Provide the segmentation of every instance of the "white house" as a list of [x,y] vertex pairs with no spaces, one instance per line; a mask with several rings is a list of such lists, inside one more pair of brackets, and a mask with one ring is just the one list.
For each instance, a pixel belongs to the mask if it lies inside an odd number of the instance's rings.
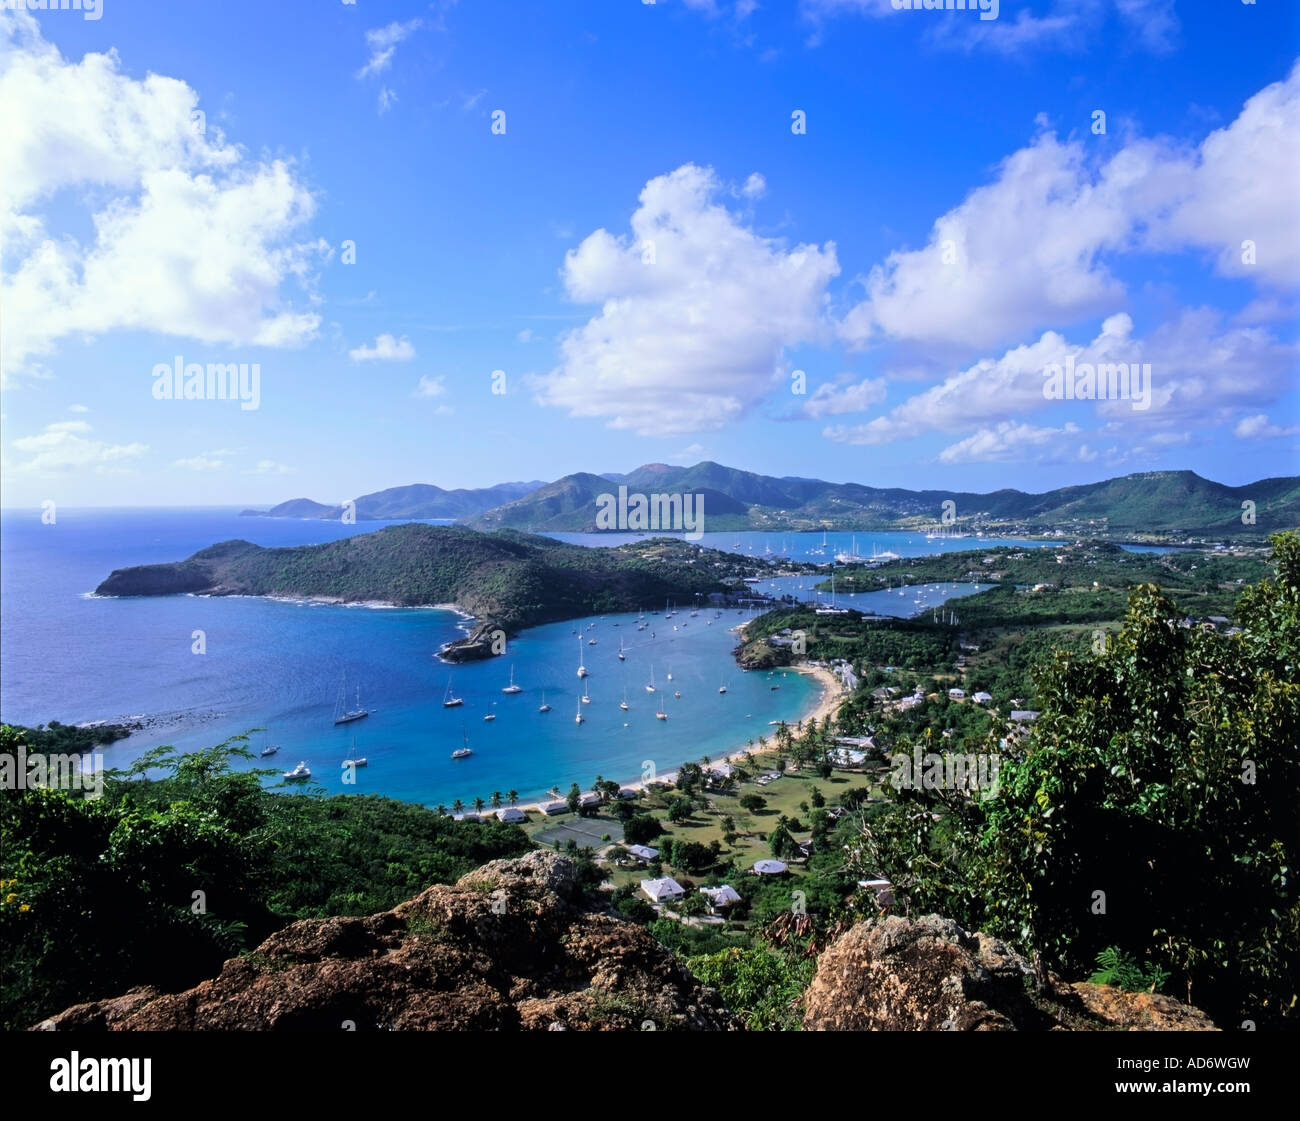
[[683,888],[671,877],[664,877],[660,879],[639,881],[641,889],[655,904],[682,898],[685,893]]
[[647,862],[658,858],[659,854],[658,850],[651,847],[640,845],[630,845],[626,847],[630,855],[643,862]]
[[588,792],[580,795],[579,800],[579,807],[583,808],[601,805],[601,796],[593,792]]
[[713,888],[701,888],[700,892],[706,899],[711,910],[715,913],[728,908],[741,901],[741,896],[729,885],[723,885]]
[[525,813],[516,807],[507,807],[496,810],[496,815],[499,821],[505,823],[514,824],[527,823],[527,817]]
[[1013,710],[1010,714],[1010,718],[1013,722],[1022,723],[1027,723],[1035,721],[1040,714],[1037,710]]
[[948,690],[948,697],[952,700],[964,700],[966,696],[965,689],[955,687]]
[[755,862],[752,869],[755,874],[762,875],[783,875],[787,870],[787,865],[783,861],[772,859],[764,859]]
[[561,813],[570,812],[566,801],[554,801],[540,805],[542,812],[549,816],[553,816]]
[[982,704],[986,704],[991,702],[992,698],[991,694],[985,691],[979,691],[974,693],[972,698],[975,703]]

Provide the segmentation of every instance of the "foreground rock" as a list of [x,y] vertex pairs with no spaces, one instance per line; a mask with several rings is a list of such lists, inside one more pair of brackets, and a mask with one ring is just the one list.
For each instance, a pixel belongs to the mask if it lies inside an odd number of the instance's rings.
[[805,999],[804,1025],[807,1029],[852,1031],[901,1030],[1003,1031],[1010,1030],[1218,1030],[1206,1015],[1169,997],[1085,984],[1038,983],[1028,962],[1004,944],[983,933],[968,934],[953,921],[933,916],[911,919],[893,916],[853,927],[823,953]]
[[249,955],[226,962],[219,976],[183,993],[163,994],[146,989],[72,1008],[37,1025],[43,1030],[347,1030],[349,1022],[359,1030],[739,1030],[740,1025],[714,992],[695,979],[642,928],[585,909],[573,865],[556,854],[538,850],[516,859],[495,861],[463,877],[455,886],[436,885],[391,911],[367,917],[299,921],[273,935]]

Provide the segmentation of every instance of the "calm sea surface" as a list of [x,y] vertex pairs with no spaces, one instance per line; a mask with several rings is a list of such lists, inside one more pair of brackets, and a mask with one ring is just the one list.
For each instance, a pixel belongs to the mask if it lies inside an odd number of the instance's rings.
[[[377,793],[432,805],[517,790],[524,799],[576,781],[586,789],[597,774],[624,781],[638,776],[648,760],[661,772],[706,754],[719,755],[771,731],[769,721],[796,719],[811,707],[821,687],[794,672],[742,673],[732,661],[736,626],[752,613],[683,610],[666,620],[662,604],[640,632],[636,615],[606,616],[533,628],[512,641],[505,658],[450,668],[433,657],[439,646],[460,634],[467,621],[449,610],[333,606],[246,598],[167,597],[117,600],[92,597],[93,588],[114,568],[178,560],[214,542],[240,537],[268,547],[316,543],[376,530],[384,525],[239,517],[236,509],[60,509],[56,525],[42,525],[38,511],[5,510],[0,521],[0,717],[22,724],[147,718],[149,727],[105,750],[105,765],[122,766],[158,743],[192,750],[258,727],[251,746],[280,745],[271,763],[285,771],[303,759],[326,790]],[[701,544],[751,554],[822,560],[852,548],[851,534],[829,534],[823,556],[821,534],[705,534]],[[970,593],[972,586],[935,586],[906,594],[864,593],[840,603],[896,616],[928,611],[950,596]],[[928,541],[921,535],[857,535],[858,552],[891,550],[905,556],[1023,541],[972,538]],[[349,707],[359,698],[373,715],[346,726],[332,723],[344,677]],[[813,598],[810,578],[798,576],[759,586]],[[639,535],[562,535],[562,540],[607,547]],[[354,785],[343,785],[341,762],[354,754],[368,757]],[[580,704],[579,653],[588,669],[589,704]],[[474,755],[454,762],[449,753],[467,741]],[[522,694],[504,695],[511,667]],[[206,653],[193,653],[194,631],[203,631]],[[449,685],[465,704],[443,708]],[[552,711],[539,713],[543,691]],[[661,702],[670,719],[655,718]]]

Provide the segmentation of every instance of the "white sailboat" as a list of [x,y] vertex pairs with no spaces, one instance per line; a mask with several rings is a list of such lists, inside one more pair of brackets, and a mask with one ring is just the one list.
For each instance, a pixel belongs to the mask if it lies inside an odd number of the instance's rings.
[[578,704],[575,719],[575,723],[580,724],[584,722],[585,718],[582,713],[581,708],[581,703]]
[[724,694],[728,692],[728,687],[725,681],[720,684],[719,691],[718,689],[719,694]]
[[591,704],[587,689],[587,683],[584,679],[584,690],[581,699],[581,704]]
[[650,672],[650,682],[645,685],[645,690],[650,693],[656,692],[656,688],[654,684],[653,667],[651,663]]
[[512,663],[510,674],[510,683],[501,690],[505,694],[515,694],[522,693],[523,690],[521,686],[515,684],[513,676],[513,665]]
[[620,636],[620,645],[618,653],[618,659],[621,661],[626,661],[626,656],[624,650],[622,638]]
[[542,692],[542,703],[538,709],[539,713],[546,713],[551,711],[552,707],[546,702],[544,689]]
[[588,672],[583,661],[583,654],[582,641],[580,637],[579,642],[579,647],[580,659],[577,674],[578,678],[584,678],[588,676]]
[[671,665],[669,664],[667,676],[667,681],[673,681],[673,675],[671,669]]
[[627,711],[629,708],[627,697],[627,691],[625,685],[624,693],[624,697],[619,706],[621,710]]
[[335,725],[343,724],[355,721],[368,716],[370,712],[361,706],[359,698],[359,684],[356,695],[356,708],[345,711],[345,704],[346,676],[344,675],[340,688],[333,721]]
[[452,688],[452,681],[449,675],[448,686],[442,703],[444,707],[455,707],[463,705],[463,698],[459,698],[455,696]]
[[660,699],[656,717],[658,720],[665,721],[668,719],[667,713],[663,710],[662,701]]
[[343,768],[352,767],[363,767],[368,765],[368,759],[364,756],[357,756],[355,750],[355,735],[352,742],[352,757],[344,760],[342,764]]
[[453,760],[466,758],[474,754],[468,745],[467,734],[463,724],[462,729],[463,747],[452,752],[451,757]]

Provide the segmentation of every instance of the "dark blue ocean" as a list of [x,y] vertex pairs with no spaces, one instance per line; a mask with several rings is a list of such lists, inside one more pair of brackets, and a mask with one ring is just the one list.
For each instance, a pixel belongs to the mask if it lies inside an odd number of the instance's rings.
[[[718,756],[770,731],[769,721],[798,719],[815,704],[821,686],[797,673],[743,673],[731,659],[742,614],[705,612],[649,616],[650,630],[636,631],[636,615],[610,616],[533,628],[513,640],[504,659],[449,668],[433,655],[467,623],[452,611],[324,605],[245,598],[174,597],[100,600],[89,593],[114,568],[179,560],[214,542],[240,537],[268,547],[315,543],[375,530],[383,525],[238,517],[237,509],[199,509],[59,509],[55,525],[42,525],[38,511],[6,510],[0,520],[0,718],[24,724],[144,718],[147,728],[105,750],[105,766],[121,767],[158,743],[195,749],[256,728],[250,746],[280,745],[272,763],[285,771],[303,759],[326,790],[378,793],[431,805],[516,789],[524,799],[576,781],[586,789],[597,774],[624,781],[639,776],[647,759],[661,772],[706,754]],[[704,545],[821,559],[821,534],[705,534]],[[859,552],[889,549],[905,555],[1002,544],[994,539],[927,540],[918,534],[860,535]],[[972,589],[965,586],[900,597],[883,592],[857,595],[852,606],[897,615],[912,614]],[[344,675],[350,704],[359,696],[372,715],[351,725],[334,726],[333,717]],[[581,706],[586,722],[576,725],[580,691],[578,630],[592,703]],[[341,762],[354,754],[369,758],[353,786],[343,786]],[[586,544],[613,545],[624,537],[561,535]],[[850,548],[850,534],[830,534],[829,553]],[[464,706],[443,708],[449,680]],[[449,755],[467,739],[474,755],[458,762]],[[503,695],[511,667],[524,693]],[[193,653],[194,631],[204,632],[207,653]],[[543,689],[553,711],[539,714]],[[652,671],[659,691],[644,691]],[[670,719],[655,719],[660,699]],[[628,656],[617,659],[620,636]],[[630,709],[619,710],[625,688]]]

